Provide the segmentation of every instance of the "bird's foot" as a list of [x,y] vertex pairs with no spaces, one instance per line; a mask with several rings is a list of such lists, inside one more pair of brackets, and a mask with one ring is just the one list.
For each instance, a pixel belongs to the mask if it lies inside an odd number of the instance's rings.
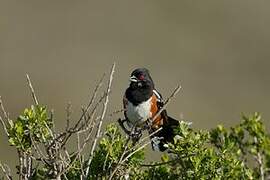
[[143,126],[142,129],[143,130],[147,130],[151,129],[152,123],[150,119],[149,119],[145,121]]
[[130,134],[130,135],[133,145],[135,145],[139,140],[142,136],[142,131],[139,129],[135,129],[135,131]]
[[120,126],[123,130],[130,138],[132,141],[134,146],[137,143],[142,136],[142,130],[144,130],[144,128],[133,127],[135,128],[133,129],[132,127],[132,129],[125,127],[129,125],[124,125],[128,123],[128,120],[124,119],[125,120],[118,119],[118,122]]
[[130,135],[131,133],[130,129],[129,131],[128,128],[125,127],[124,123],[127,123],[127,120],[125,119],[123,120],[122,121],[119,117],[118,122],[120,126],[124,131],[126,134]]

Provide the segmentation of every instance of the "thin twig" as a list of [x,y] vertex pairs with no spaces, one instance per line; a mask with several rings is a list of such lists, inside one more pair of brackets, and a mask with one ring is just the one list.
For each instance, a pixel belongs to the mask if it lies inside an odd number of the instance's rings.
[[126,161],[133,155],[144,148],[149,144],[152,142],[150,141],[147,142],[138,148],[133,151],[129,154],[122,160],[117,164],[114,170],[111,174],[109,178],[109,180],[112,180],[120,165],[124,163]]
[[119,109],[121,110],[116,110],[109,114],[108,117],[112,117],[114,115],[125,111],[125,109]]
[[87,127],[85,127],[79,131],[77,132],[83,133],[87,131],[91,132],[91,131],[94,127],[96,123],[96,121],[100,119],[100,116],[96,117],[96,118],[94,121],[93,119],[96,113],[96,109],[95,109],[88,118],[88,124],[85,126]]
[[87,123],[88,121],[88,126],[86,127],[81,126],[80,128],[75,129],[75,127],[71,128],[70,129],[59,134],[58,135],[58,136],[53,139],[51,144],[47,147],[47,151],[53,146],[57,143],[60,142],[61,142],[61,148],[64,148],[67,142],[72,135],[80,131],[84,131],[88,130],[89,127],[90,129],[90,123],[89,123],[92,119],[93,118],[96,111],[102,101],[106,96],[106,94],[104,93],[95,105],[90,113],[92,115],[88,118]]
[[65,179],[66,180],[68,180],[67,176],[64,174],[63,175]]
[[46,122],[45,120],[44,123],[44,124],[47,129],[48,130],[51,137],[54,138],[55,138],[55,134],[51,128],[50,128]]
[[9,115],[5,109],[3,103],[1,96],[0,97],[0,109],[4,115],[4,117],[5,121],[3,119],[3,122],[7,121],[5,122],[8,122],[10,128],[13,124],[12,120],[9,119]]
[[259,167],[261,180],[264,180],[265,173],[264,172],[263,164],[263,160],[261,155],[259,151],[257,154],[257,159],[256,157]]
[[4,166],[2,164],[0,161],[0,166],[3,172],[8,180],[12,180],[12,176],[11,176],[9,167],[6,165],[5,166],[9,168],[8,169],[7,171]]
[[81,151],[83,151],[79,149],[81,149],[80,140],[80,133],[79,132],[75,134],[77,134],[77,142],[78,156],[80,167],[81,172],[82,176],[84,176],[83,163],[81,157]]
[[160,166],[168,164],[177,162],[179,159],[175,159],[173,160],[164,162],[151,164],[139,164],[139,166],[146,167],[153,167]]
[[99,82],[95,88],[95,89],[92,96],[91,97],[91,98],[86,108],[85,109],[85,110],[82,114],[78,121],[73,128],[73,130],[77,129],[77,128],[81,122],[85,115],[90,109],[97,95],[98,91],[102,84],[105,76],[105,74],[103,74],[103,75]]
[[101,118],[99,122],[98,127],[93,144],[91,150],[89,159],[87,163],[87,166],[85,175],[87,175],[84,177],[87,177],[89,173],[90,165],[92,161],[95,148],[98,140],[100,136],[100,133],[103,121],[104,118],[107,110],[107,107],[109,99],[109,94],[111,90],[111,87],[114,73],[115,69],[115,62],[112,66],[110,76],[108,83],[107,91],[106,96],[106,98],[104,102],[103,107]]
[[[256,161],[257,161],[259,167],[261,180],[264,180],[265,178],[265,174],[263,164],[263,158],[260,153],[258,149],[258,151],[257,154],[254,156]],[[257,146],[258,142],[258,140],[255,136],[254,138],[254,142]]]
[[151,164],[139,164],[139,166],[146,167],[153,167],[160,166],[172,163],[176,163],[180,160],[184,158],[195,156],[196,156],[196,153],[192,153],[187,156],[185,155],[179,156],[176,158],[172,160],[164,162],[157,163]]
[[8,114],[5,109],[3,103],[1,95],[0,98],[0,102],[1,110],[4,115],[4,117],[8,122],[9,119]]
[[69,154],[66,148],[64,148],[64,152],[69,162],[71,161],[70,155]]
[[150,121],[152,122],[160,115],[163,110],[165,110],[165,109],[174,96],[180,91],[181,87],[181,86],[178,85],[174,90],[172,93],[165,102],[163,106],[158,112],[156,115],[155,113],[155,115]]
[[10,167],[6,164],[4,164],[4,166],[10,178],[11,177],[12,179],[11,171]]
[[37,98],[33,87],[29,76],[30,75],[26,74],[27,82],[31,92],[32,97],[36,106],[37,105],[40,103],[38,103],[38,99]]
[[9,134],[5,123],[1,116],[0,115],[0,120],[3,127],[4,131],[5,132],[8,137],[9,135]]
[[[109,151],[110,152],[108,148],[108,151],[106,155],[105,160],[103,164],[103,171],[105,171],[106,166],[109,155]],[[115,137],[116,130],[115,132],[114,130],[114,134],[113,132],[111,139],[112,137],[112,143],[114,141]],[[113,148],[112,147],[113,144],[110,144],[109,147],[109,148]]]
[[[128,142],[130,141],[130,135],[128,138],[125,144],[123,153],[122,154],[118,162],[115,167],[113,172],[111,174],[109,179],[111,180],[112,179],[114,175],[117,171],[120,165],[124,162],[135,153],[142,149],[150,143],[152,142],[150,141],[142,145],[141,143],[145,142],[143,141],[149,138],[157,133],[161,130],[162,130],[162,127],[160,127],[160,128],[156,130],[147,136],[142,139],[139,143],[131,148],[132,149],[127,150],[128,146]],[[138,124],[135,124],[132,128],[132,132],[134,131],[135,127]],[[130,152],[131,153],[126,156],[126,158],[125,155]],[[125,159],[124,158],[125,156]]]
[[132,152],[124,158],[121,162],[121,164],[125,162],[127,160],[133,155],[144,148],[145,147],[151,143],[151,140],[147,142]]
[[84,112],[86,111],[84,106],[81,106],[82,115],[83,113],[84,115],[81,122],[81,126],[85,126],[86,122],[86,121],[88,114]]
[[[105,76],[105,74],[103,74],[103,75],[99,82],[95,88],[95,89],[84,112],[82,114],[76,124],[71,128],[67,130],[56,138],[55,140],[57,141],[63,137],[64,137],[64,141],[63,139],[61,147],[65,147],[64,146],[72,135],[72,134],[77,132],[81,130],[84,126],[82,125],[79,127],[85,115],[90,109],[94,101],[101,86],[103,82],[103,80]],[[98,107],[101,102],[106,96],[106,94],[104,94],[99,100],[96,104],[92,111],[93,112]],[[88,123],[89,119],[88,120],[86,123]]]
[[71,114],[72,110],[71,111],[72,106],[70,102],[69,102],[66,108],[66,115],[67,113],[66,122],[66,131],[69,129],[70,125]]
[[143,138],[142,139],[142,140],[128,151],[128,152],[132,151],[140,146],[145,140],[150,138],[151,140],[151,137],[163,129],[161,126],[160,128],[156,130],[150,134],[146,136]]
[[[64,174],[66,172],[71,168],[72,168],[77,159],[80,158],[80,153],[82,152],[86,145],[92,135],[93,129],[90,129],[87,136],[84,140],[82,144],[79,147],[78,145],[77,151],[71,154],[72,155],[66,155],[69,156],[75,157],[74,156],[76,157],[72,159],[74,160],[69,160],[71,161],[67,164],[67,167],[62,170],[63,171],[59,173],[60,176]],[[82,130],[80,131],[78,131],[77,134],[79,134],[83,132],[86,132]],[[100,119],[100,117],[97,117],[97,119],[95,121],[98,119]],[[64,152],[67,154],[68,154],[68,152]],[[70,157],[68,158],[70,159]]]
[[[110,176],[109,179],[110,180],[112,179],[114,175],[117,171],[119,167],[119,166],[121,163],[123,159],[127,152],[128,146],[129,141],[131,140],[131,136],[128,136],[128,137],[124,145],[124,149],[122,153],[120,158],[117,163],[116,166]],[[132,132],[134,131],[135,127],[135,126],[134,124]]]
[[33,145],[34,149],[37,154],[38,158],[39,159],[44,163],[46,164],[47,163],[45,159],[46,159],[46,157],[43,153],[42,151],[36,142],[33,138],[32,133],[28,134],[30,135],[30,138]]

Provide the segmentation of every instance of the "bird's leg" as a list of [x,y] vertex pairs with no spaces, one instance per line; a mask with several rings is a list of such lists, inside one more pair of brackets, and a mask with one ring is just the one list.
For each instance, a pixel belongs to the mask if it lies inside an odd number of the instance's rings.
[[121,120],[119,117],[118,122],[120,126],[124,131],[126,134],[131,135],[131,131],[126,128],[124,124],[126,121],[127,123],[127,119]]
[[136,142],[138,142],[142,135],[142,131],[143,129],[139,127],[136,127],[136,126],[130,130],[123,124],[128,122],[128,120],[127,119],[121,120],[122,119],[118,119],[118,122],[120,126],[127,135],[130,136],[131,139],[133,143],[134,146]]
[[131,144],[135,145],[139,140],[142,136],[142,129],[137,127],[136,126],[134,130],[130,135],[133,143]]
[[142,126],[142,130],[150,130],[152,125],[152,121],[149,119],[148,118],[145,122],[143,128]]

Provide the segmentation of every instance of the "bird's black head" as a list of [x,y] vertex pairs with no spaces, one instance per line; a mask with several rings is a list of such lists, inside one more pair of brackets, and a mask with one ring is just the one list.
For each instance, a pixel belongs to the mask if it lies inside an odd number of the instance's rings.
[[154,85],[153,81],[150,75],[148,70],[145,68],[137,68],[139,69],[135,69],[131,74],[130,79],[130,85],[128,89],[126,90],[126,94],[125,94],[128,100],[134,104],[132,105],[138,105],[138,104],[147,100],[151,97],[153,93]]
[[133,89],[143,89],[147,88],[154,89],[154,84],[152,79],[150,75],[148,70],[145,68],[137,68],[131,73],[130,80],[130,87]]

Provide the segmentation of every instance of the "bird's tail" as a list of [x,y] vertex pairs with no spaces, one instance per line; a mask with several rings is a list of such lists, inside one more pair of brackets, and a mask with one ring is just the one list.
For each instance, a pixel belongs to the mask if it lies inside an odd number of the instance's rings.
[[172,142],[173,142],[174,136],[176,135],[174,131],[175,128],[179,126],[179,121],[169,116],[167,116],[167,119],[162,126],[162,129],[154,135],[151,138],[152,142],[152,146],[153,150],[161,151],[165,151],[167,149],[166,144]]

